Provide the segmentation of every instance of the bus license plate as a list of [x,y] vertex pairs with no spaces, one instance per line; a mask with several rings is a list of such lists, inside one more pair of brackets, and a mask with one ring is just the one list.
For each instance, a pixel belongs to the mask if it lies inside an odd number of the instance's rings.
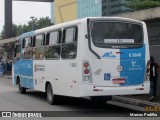
[[125,83],[125,79],[113,79],[112,82],[113,80],[113,84],[124,84]]

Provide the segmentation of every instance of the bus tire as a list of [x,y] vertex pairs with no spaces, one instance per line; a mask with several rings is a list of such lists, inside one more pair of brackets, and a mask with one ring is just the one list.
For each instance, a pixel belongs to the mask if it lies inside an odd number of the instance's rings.
[[19,83],[19,93],[21,94],[25,94],[26,92],[26,88],[22,87],[20,81]]
[[47,96],[47,101],[50,105],[54,105],[58,104],[58,96],[56,95],[54,95],[52,87],[53,86],[49,83],[47,86],[46,92]]
[[93,102],[97,104],[105,104],[107,101],[112,100],[112,96],[93,96],[91,97],[90,97],[92,102]]

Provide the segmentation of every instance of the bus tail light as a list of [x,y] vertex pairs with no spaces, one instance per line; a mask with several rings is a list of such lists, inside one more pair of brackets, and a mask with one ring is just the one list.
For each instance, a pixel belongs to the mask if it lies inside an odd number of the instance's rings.
[[89,74],[89,69],[85,69],[84,72],[84,74]]
[[150,71],[150,61],[148,59],[147,66],[146,73],[148,73],[149,75]]
[[83,65],[81,66],[83,66],[82,71],[83,69],[82,75],[83,73],[82,78],[83,76],[83,82],[91,83],[92,81],[91,71],[91,67],[89,63],[89,61],[85,61],[87,60],[83,61]]
[[150,79],[150,61],[147,62],[146,73],[146,77],[145,81],[149,81]]
[[86,62],[83,64],[84,68],[88,68],[89,67],[89,63],[87,62]]

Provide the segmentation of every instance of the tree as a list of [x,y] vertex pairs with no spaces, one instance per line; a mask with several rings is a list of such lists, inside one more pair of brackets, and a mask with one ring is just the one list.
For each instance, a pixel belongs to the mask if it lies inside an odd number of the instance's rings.
[[[52,21],[48,18],[50,17],[42,17],[38,20],[39,19],[35,18],[31,20],[26,24],[22,25],[17,25],[13,24],[13,25],[12,29],[13,27],[12,33],[13,37],[19,36],[20,35],[26,32],[28,32],[34,30],[35,30],[46,27],[53,25],[51,22]],[[3,25],[3,30],[2,30],[0,35],[0,39],[5,39],[5,28]]]
[[[17,35],[17,25],[13,24],[12,26],[13,30],[12,35],[15,36]],[[4,39],[5,37],[5,26],[3,26],[3,29],[0,35],[0,39]]]
[[139,10],[152,8],[160,6],[160,0],[129,0],[128,4],[128,8],[129,7],[135,10]]

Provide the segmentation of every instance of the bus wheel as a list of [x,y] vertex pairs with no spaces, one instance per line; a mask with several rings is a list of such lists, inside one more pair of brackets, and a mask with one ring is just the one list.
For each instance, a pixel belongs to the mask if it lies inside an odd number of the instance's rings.
[[19,84],[19,93],[21,94],[25,94],[26,92],[26,88],[25,88],[21,86],[20,81]]
[[53,85],[49,84],[47,86],[47,91],[46,92],[47,96],[47,100],[50,105],[53,105],[58,104],[58,96],[54,95],[53,91],[52,86]]
[[96,103],[97,104],[105,104],[108,100],[112,100],[112,96],[93,96],[91,97],[90,97],[92,102]]

